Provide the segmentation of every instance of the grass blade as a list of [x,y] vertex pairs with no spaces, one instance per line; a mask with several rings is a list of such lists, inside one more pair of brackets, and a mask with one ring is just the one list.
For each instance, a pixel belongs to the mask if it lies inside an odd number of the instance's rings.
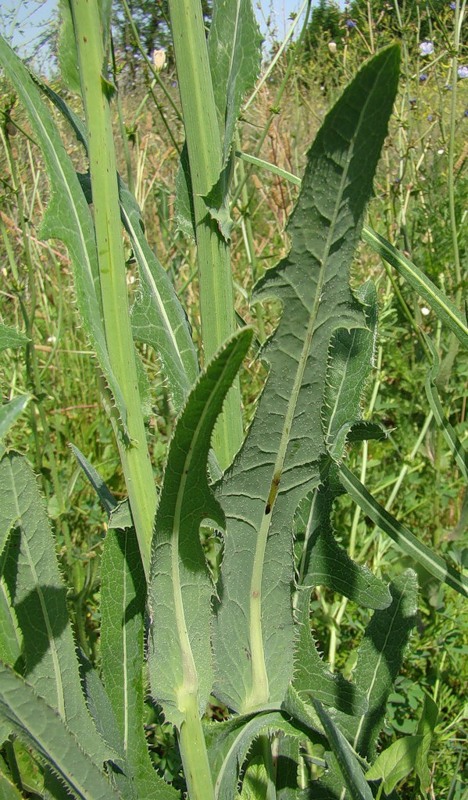
[[464,347],[468,349],[468,327],[465,318],[448,298],[435,285],[426,275],[381,235],[367,227],[363,227],[363,240],[378,254],[399,272],[416,292],[421,296],[438,317],[457,337]]
[[468,453],[456,433],[454,429],[447,419],[442,406],[436,386],[436,382],[439,374],[440,364],[438,353],[432,341],[426,336],[425,338],[432,355],[433,365],[428,374],[426,379],[425,388],[430,407],[439,426],[459,468],[466,481],[468,482]]
[[0,35],[0,62],[7,76],[15,88],[27,113],[35,137],[44,157],[51,185],[51,197],[41,226],[40,235],[43,239],[56,238],[64,242],[69,252],[72,262],[77,303],[83,324],[111,390],[122,420],[126,420],[125,404],[118,384],[110,365],[102,320],[102,309],[99,284],[97,255],[92,217],[72,163],[67,155],[52,118],[44,104],[33,79],[27,69]]
[[395,543],[408,555],[421,565],[438,580],[447,584],[464,596],[468,596],[468,583],[464,577],[429,548],[421,542],[404,526],[385,510],[346,466],[342,464],[339,469],[340,480],[355,502],[374,523],[392,538]]

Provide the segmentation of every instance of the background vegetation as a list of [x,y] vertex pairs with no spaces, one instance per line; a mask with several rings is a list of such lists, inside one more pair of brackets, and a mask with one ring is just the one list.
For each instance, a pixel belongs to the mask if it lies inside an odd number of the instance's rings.
[[[237,148],[301,176],[305,152],[328,107],[367,56],[396,38],[402,41],[403,58],[400,90],[370,210],[371,225],[402,250],[460,307],[466,290],[467,253],[468,59],[466,28],[455,69],[453,63],[455,4],[440,0],[353,0],[343,13],[335,3],[319,0],[297,39],[283,50],[279,41],[265,56],[265,70],[275,56],[274,68],[245,107]],[[48,202],[48,185],[39,153],[14,95],[0,79],[0,137],[1,321],[23,330],[31,341],[24,350],[5,350],[0,363],[3,400],[26,391],[33,397],[9,444],[27,455],[39,479],[54,523],[60,557],[70,588],[69,603],[80,644],[93,663],[99,663],[98,569],[104,526],[100,506],[77,466],[68,444],[76,442],[104,478],[116,497],[123,496],[123,483],[112,431],[100,406],[93,355],[78,325],[66,252],[59,246],[41,241],[35,228]],[[377,497],[422,540],[459,566],[467,564],[468,498],[462,480],[428,406],[424,388],[428,368],[423,333],[430,333],[443,357],[437,382],[445,412],[461,441],[468,440],[467,399],[468,362],[458,357],[458,346],[414,293],[363,245],[355,264],[356,284],[371,276],[377,284],[381,311],[375,369],[367,391],[367,410],[387,429],[390,442],[366,442],[351,464]],[[170,31],[165,3],[126,3],[115,3],[115,126],[120,138],[120,167],[142,208],[149,241],[166,266],[188,313],[195,340],[199,338],[199,313],[193,244],[177,228],[173,189],[183,137],[176,76],[170,54]],[[402,733],[415,733],[426,692],[438,703],[440,713],[430,756],[432,798],[463,797],[463,754],[466,744],[467,620],[462,598],[422,573],[419,625],[387,711],[386,743]],[[239,319],[253,323],[262,342],[276,323],[276,306],[249,307],[251,283],[286,249],[284,226],[298,189],[279,176],[238,161],[235,175],[233,253]],[[336,511],[335,526],[351,553],[378,573],[392,578],[410,563],[346,498]],[[332,665],[348,674],[353,670],[353,650],[366,621],[365,614],[330,593],[317,590],[315,602],[322,623],[316,634]],[[146,416],[157,482],[160,478],[172,421],[169,398],[152,354],[142,351],[152,381]],[[172,738],[149,707],[147,731],[160,772],[173,778],[181,768]],[[249,421],[263,380],[262,367],[255,363],[241,375],[246,425]],[[419,796],[418,778],[411,776],[400,790],[403,799]],[[160,46],[168,49],[167,64],[159,71],[152,55]],[[68,150],[83,171],[76,142],[66,133]],[[132,251],[128,248],[128,284],[135,289]],[[58,78],[52,76],[52,87],[64,94]],[[209,26],[210,2],[204,7]],[[224,712],[213,705],[214,717]]]

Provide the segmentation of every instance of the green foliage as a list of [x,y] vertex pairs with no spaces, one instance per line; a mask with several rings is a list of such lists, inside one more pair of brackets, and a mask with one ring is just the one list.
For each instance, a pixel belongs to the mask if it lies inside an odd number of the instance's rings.
[[344,28],[342,24],[342,15],[338,4],[332,0],[319,0],[318,5],[314,5],[311,16],[311,20],[307,28],[305,42],[305,52],[311,51],[309,56],[312,56],[314,50],[324,38],[335,43],[343,38],[344,34]]
[[[190,800],[357,798],[390,795],[413,774],[421,793],[431,789],[430,752],[451,734],[441,723],[442,709],[454,699],[441,685],[442,666],[415,722],[407,708],[397,717],[395,684],[406,685],[409,708],[421,706],[423,690],[399,675],[420,608],[440,625],[439,642],[446,643],[441,612],[447,599],[468,593],[460,570],[464,553],[454,546],[440,554],[384,508],[364,484],[369,448],[385,453],[392,444],[364,408],[377,349],[378,298],[371,281],[355,289],[350,269],[361,235],[432,309],[442,327],[429,338],[418,332],[430,411],[417,437],[416,454],[433,418],[458,480],[466,476],[465,432],[446,408],[443,385],[458,347],[466,346],[467,327],[458,284],[452,299],[406,255],[364,223],[397,90],[401,60],[395,45],[380,51],[360,69],[328,113],[307,155],[303,183],[288,225],[287,254],[257,280],[252,296],[261,323],[259,360],[264,364],[249,395],[251,424],[233,461],[232,415],[241,420],[240,395],[232,390],[254,337],[248,326],[225,341],[207,334],[206,318],[215,329],[232,293],[230,257],[238,271],[238,206],[229,203],[236,167],[234,140],[244,97],[256,80],[259,52],[258,32],[250,1],[215,2],[209,41],[205,41],[200,5],[192,0],[170,3],[186,135],[178,191],[197,250],[204,367],[201,371],[186,316],[170,279],[144,234],[142,210],[116,173],[111,132],[108,55],[110,6],[73,0],[63,43],[77,41],[86,121],[82,122],[59,96],[35,79],[1,40],[0,60],[19,95],[48,171],[52,194],[42,231],[66,244],[71,257],[78,311],[97,358],[104,404],[113,426],[129,499],[122,501],[115,455],[97,471],[99,446],[111,447],[105,427],[97,423],[75,456],[108,515],[98,581],[83,581],[60,505],[55,530],[73,580],[74,596],[68,601],[43,500],[27,460],[2,443],[0,480],[3,502],[0,523],[0,785],[7,798],[33,793],[45,798],[175,798],[186,792]],[[32,376],[31,347],[39,329],[24,312],[25,334],[10,316],[0,330],[6,365],[18,364],[23,351]],[[89,158],[91,176],[78,176],[45,98],[79,137],[81,160]],[[0,435],[7,444],[31,396],[14,393],[1,408]],[[342,521],[352,497],[365,512],[361,558],[356,558],[357,509],[347,543]],[[138,450],[166,463],[157,502],[152,470],[142,470],[133,457]],[[144,385],[168,448],[152,437],[140,390]],[[401,547],[407,559],[382,558],[386,543],[370,520]],[[175,236],[168,259],[182,263],[190,250]],[[342,671],[336,670],[335,649],[340,635],[350,656]],[[244,203],[242,225],[250,250],[248,195],[235,188]],[[396,332],[404,331],[403,317],[418,328],[402,297]],[[139,281],[130,317],[127,284],[134,273]],[[97,655],[85,630],[84,617],[101,638]],[[356,442],[364,449],[360,480],[354,476]],[[164,385],[154,388],[154,352]],[[75,647],[70,610],[78,637],[91,659]],[[125,264],[120,222],[132,252]],[[396,730],[405,735],[377,754]],[[444,360],[441,330],[451,336]],[[396,483],[398,489],[409,470],[405,463]],[[220,436],[223,442],[221,472],[217,458]],[[59,493],[61,478],[55,469],[54,488]],[[457,280],[462,273],[456,250]]]

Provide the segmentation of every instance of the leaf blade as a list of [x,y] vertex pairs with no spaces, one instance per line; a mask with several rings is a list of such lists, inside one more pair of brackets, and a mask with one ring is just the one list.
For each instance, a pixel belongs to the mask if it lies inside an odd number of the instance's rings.
[[104,774],[81,748],[77,740],[54,709],[41,697],[37,695],[33,687],[0,662],[0,674],[2,689],[0,696],[0,714],[9,721],[18,736],[36,751],[75,795],[82,800],[121,800],[121,795],[116,792]]
[[4,576],[13,609],[22,632],[26,675],[37,693],[55,708],[94,758],[101,763],[109,757],[109,751],[96,732],[86,707],[82,693],[72,631],[66,604],[66,590],[58,568],[53,538],[40,494],[32,471],[23,458],[12,452],[0,461],[0,486],[3,498],[2,521],[5,530],[10,533],[4,566]]
[[192,391],[177,424],[169,452],[160,501],[155,522],[152,550],[153,554],[149,586],[149,606],[152,623],[149,650],[150,678],[154,697],[163,707],[166,719],[179,726],[183,723],[187,698],[195,698],[200,717],[204,712],[212,687],[211,645],[210,641],[212,585],[199,537],[199,525],[205,517],[223,525],[222,512],[208,484],[207,463],[212,431],[226,395],[250,344],[252,331],[244,329],[218,353]]
[[246,442],[218,491],[226,517],[225,552],[214,636],[216,661],[224,666],[216,681],[216,694],[232,708],[244,713],[268,702],[282,702],[292,675],[293,631],[291,607],[291,585],[293,581],[291,542],[292,515],[303,497],[320,483],[320,462],[327,454],[321,418],[329,343],[336,327],[353,328],[365,327],[363,311],[349,288],[349,265],[359,237],[365,205],[371,192],[373,173],[385,135],[398,80],[398,49],[392,48],[381,53],[364,67],[328,116],[310,151],[301,195],[288,228],[293,243],[289,255],[258,284],[255,298],[274,295],[283,303],[283,314],[278,328],[263,353],[271,369]]

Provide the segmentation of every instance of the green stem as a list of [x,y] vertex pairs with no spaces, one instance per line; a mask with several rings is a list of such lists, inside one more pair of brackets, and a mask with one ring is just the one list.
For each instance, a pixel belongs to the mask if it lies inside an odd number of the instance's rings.
[[187,787],[189,800],[214,800],[214,791],[212,778],[201,721],[199,715],[197,695],[186,695],[184,706],[185,720],[180,727],[179,740],[180,750]]
[[139,394],[135,349],[131,329],[126,279],[125,260],[121,228],[116,163],[111,121],[109,96],[111,88],[102,73],[105,58],[98,0],[70,0],[73,16],[89,142],[89,157],[104,326],[111,367],[121,388],[127,413],[125,426],[119,421],[117,438],[134,524],[144,568],[148,575],[150,559],[152,530],[157,497],[148,450]]
[[[226,339],[236,331],[236,325],[229,245],[207,208],[204,198],[218,181],[223,166],[221,142],[207,50],[204,24],[199,0],[169,0],[174,47],[186,136],[193,198],[200,288],[200,308],[203,344],[206,361],[210,359]],[[241,445],[243,436],[240,389],[237,381],[226,399],[224,410],[215,429],[214,448],[222,469],[226,468]]]

